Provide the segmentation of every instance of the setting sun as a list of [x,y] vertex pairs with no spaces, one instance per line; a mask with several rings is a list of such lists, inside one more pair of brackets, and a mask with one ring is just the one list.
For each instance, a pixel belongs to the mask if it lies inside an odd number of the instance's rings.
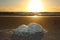
[[44,8],[43,3],[42,4],[41,0],[31,0],[28,5],[27,10],[29,12],[42,12]]

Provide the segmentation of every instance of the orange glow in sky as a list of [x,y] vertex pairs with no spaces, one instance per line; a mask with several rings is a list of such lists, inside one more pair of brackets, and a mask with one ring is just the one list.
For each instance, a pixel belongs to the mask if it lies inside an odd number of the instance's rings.
[[0,12],[60,12],[60,0],[0,0]]

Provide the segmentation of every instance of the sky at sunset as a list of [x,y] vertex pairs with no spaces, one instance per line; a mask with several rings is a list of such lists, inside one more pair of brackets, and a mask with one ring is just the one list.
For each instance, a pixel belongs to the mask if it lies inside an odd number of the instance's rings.
[[[15,11],[19,12],[17,11],[22,12],[27,12],[26,9],[27,9],[27,5],[28,5],[30,0],[0,0],[0,12],[6,11],[11,12],[9,11],[17,12]],[[42,12],[60,12],[60,0],[41,0],[44,7],[44,11]]]

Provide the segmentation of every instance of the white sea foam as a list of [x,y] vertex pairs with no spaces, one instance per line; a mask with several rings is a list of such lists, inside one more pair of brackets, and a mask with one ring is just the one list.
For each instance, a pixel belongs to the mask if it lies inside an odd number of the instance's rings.
[[25,24],[18,26],[20,27],[16,28],[15,33],[17,33],[15,34],[24,32],[27,33],[32,33],[39,32],[43,32],[42,26],[36,23],[32,23],[28,25],[23,25]]

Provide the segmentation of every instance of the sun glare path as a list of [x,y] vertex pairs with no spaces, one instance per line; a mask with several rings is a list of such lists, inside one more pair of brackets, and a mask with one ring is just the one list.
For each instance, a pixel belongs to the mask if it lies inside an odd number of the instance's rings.
[[44,8],[43,3],[42,4],[41,0],[31,0],[29,4],[28,3],[27,11],[30,12],[42,12]]
[[40,16],[35,15],[32,17],[37,18]]

